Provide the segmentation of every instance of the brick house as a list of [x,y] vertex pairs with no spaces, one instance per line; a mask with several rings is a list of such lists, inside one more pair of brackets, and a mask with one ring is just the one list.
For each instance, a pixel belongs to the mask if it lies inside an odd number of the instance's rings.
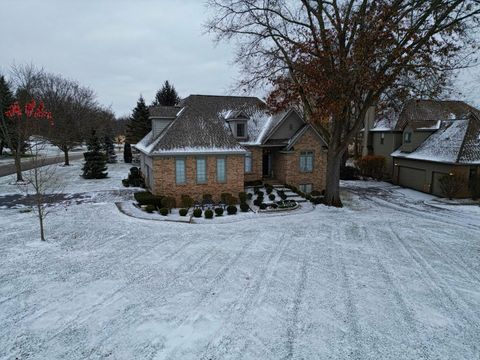
[[313,190],[322,191],[325,185],[326,157],[326,143],[317,131],[311,125],[307,124],[299,113],[293,109],[274,115],[269,114],[263,101],[254,97],[192,95],[180,101],[179,105],[170,107],[156,106],[149,109],[153,130],[134,146],[140,151],[141,170],[144,175],[148,189],[155,194],[175,197],[179,201],[182,194],[189,195],[195,199],[201,199],[203,194],[211,194],[215,200],[219,200],[221,193],[230,193],[235,195],[244,190],[244,182],[261,180],[268,182],[294,185],[307,194]]

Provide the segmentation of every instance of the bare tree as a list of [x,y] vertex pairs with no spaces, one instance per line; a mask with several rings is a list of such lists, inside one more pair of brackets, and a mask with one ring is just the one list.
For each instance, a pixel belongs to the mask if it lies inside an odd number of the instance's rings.
[[57,173],[57,166],[48,164],[45,149],[48,142],[37,136],[28,150],[32,156],[32,164],[33,168],[24,172],[24,183],[19,185],[20,190],[24,191],[28,197],[32,197],[34,211],[39,221],[40,237],[42,241],[46,241],[44,223],[47,216],[52,208],[52,203],[57,195],[62,192],[62,184]]
[[208,30],[216,34],[218,41],[235,39],[238,47],[237,62],[242,68],[244,77],[240,85],[247,88],[262,85],[270,85],[273,89],[268,100],[273,109],[278,110],[301,103],[308,120],[315,124],[328,142],[326,200],[327,205],[342,206],[339,190],[340,167],[343,156],[349,144],[362,127],[368,109],[383,98],[396,93],[412,95],[434,93],[433,88],[442,88],[452,70],[468,64],[469,56],[476,47],[476,41],[473,36],[480,12],[480,2],[475,0],[267,0],[209,0],[213,15],[207,26]]

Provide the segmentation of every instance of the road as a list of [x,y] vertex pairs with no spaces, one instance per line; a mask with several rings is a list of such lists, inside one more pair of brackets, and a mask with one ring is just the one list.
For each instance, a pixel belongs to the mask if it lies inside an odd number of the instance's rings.
[[[4,164],[0,165],[0,177],[15,174],[16,172],[15,163],[10,163],[8,164]],[[57,157],[50,157],[45,160],[45,165],[49,165],[57,163],[61,163],[65,161],[63,156],[59,156]],[[32,169],[34,166],[32,160],[23,160],[22,163],[22,169],[23,171]],[[72,153],[69,157],[71,161],[83,158],[83,153]]]

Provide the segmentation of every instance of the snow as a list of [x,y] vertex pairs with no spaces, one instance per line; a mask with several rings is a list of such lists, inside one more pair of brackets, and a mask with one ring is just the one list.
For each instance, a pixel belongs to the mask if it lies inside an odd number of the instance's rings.
[[[443,209],[426,204],[425,199],[383,182],[343,182],[342,187],[346,208],[336,209],[319,206],[307,213],[251,219],[223,224],[186,224],[133,218],[120,213],[113,202],[104,201],[54,208],[46,221],[47,244],[39,242],[34,213],[20,213],[17,209],[0,210],[0,358],[15,359],[234,359],[479,359],[480,317],[480,215],[477,207],[459,206]],[[66,188],[101,192],[118,183],[128,166],[117,164],[110,166],[111,179],[105,182],[83,181],[78,175],[79,166],[63,168]],[[2,177],[1,194],[8,187]]]

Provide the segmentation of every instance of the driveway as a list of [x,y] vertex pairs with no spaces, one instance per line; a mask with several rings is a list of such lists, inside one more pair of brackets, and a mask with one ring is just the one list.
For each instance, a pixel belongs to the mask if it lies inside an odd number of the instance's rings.
[[40,243],[34,216],[11,209],[0,211],[0,346],[0,358],[15,359],[393,359],[478,359],[480,354],[480,217],[475,208],[463,206],[443,209],[426,205],[422,194],[406,192],[386,183],[344,183],[345,209],[332,209],[320,206],[308,214],[250,220],[235,223],[200,225],[154,222],[130,218],[119,213],[113,203],[85,203],[59,208],[47,217],[47,243]]
[[[12,163],[4,164],[0,164],[0,177],[10,175],[16,173],[16,169],[12,158]],[[64,163],[64,156],[59,156],[57,157],[50,157],[44,160],[44,165],[49,165],[59,163]],[[32,160],[22,160],[22,171],[29,170],[34,168],[34,164]],[[69,155],[70,161],[81,159],[83,158],[83,153],[73,153]]]

